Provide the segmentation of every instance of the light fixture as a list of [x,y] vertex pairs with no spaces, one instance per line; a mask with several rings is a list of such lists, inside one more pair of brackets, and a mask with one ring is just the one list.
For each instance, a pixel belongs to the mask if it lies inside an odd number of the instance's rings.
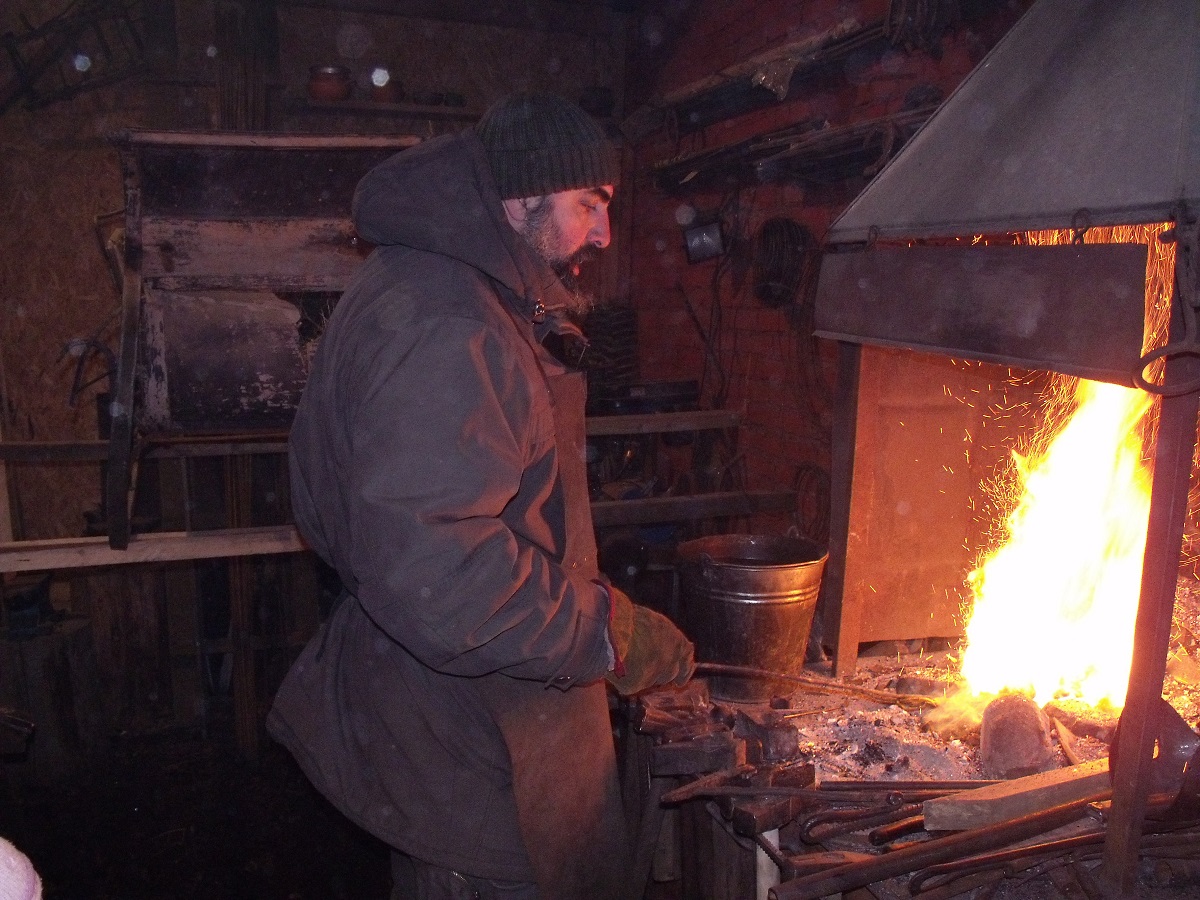
[[684,228],[683,233],[688,263],[696,263],[722,255],[725,251],[720,220],[713,220]]

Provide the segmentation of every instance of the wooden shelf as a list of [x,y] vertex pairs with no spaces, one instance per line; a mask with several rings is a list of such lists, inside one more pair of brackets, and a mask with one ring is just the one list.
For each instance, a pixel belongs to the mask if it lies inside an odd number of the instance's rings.
[[163,532],[131,535],[127,549],[112,549],[105,536],[21,541],[0,544],[0,572],[39,571],[120,564],[162,562],[296,552],[307,548],[293,526],[266,526],[195,532]]
[[407,103],[390,103],[365,100],[319,101],[304,98],[285,101],[283,110],[290,114],[329,114],[420,119],[437,119],[466,122],[475,122],[481,117],[482,111],[464,107]]
[[721,429],[737,427],[741,418],[738,413],[726,410],[700,410],[700,411],[666,412],[588,417],[586,421],[586,432],[588,436],[605,436],[631,434],[648,434]]
[[721,492],[680,496],[664,496],[624,500],[596,501],[591,504],[593,522],[596,527],[691,521],[713,518],[746,516],[764,512],[790,511],[795,508],[796,494],[789,491]]
[[[738,413],[725,410],[705,410],[589,417],[586,423],[587,436],[603,436],[684,432],[737,427],[741,418]],[[279,453],[287,453],[287,433],[280,431],[255,435],[185,436],[158,437],[153,439],[142,457],[149,459]],[[0,441],[0,461],[34,463],[105,461],[111,444],[105,440],[81,440],[77,441]]]
[[[41,571],[56,569],[294,552],[307,549],[292,525],[266,528],[241,528],[207,532],[172,532],[132,535],[127,550],[112,549],[105,537],[92,537],[0,543],[0,572]],[[792,491],[743,491],[599,501],[590,504],[595,527],[692,521],[793,510],[796,496]],[[588,436],[673,433],[735,428],[741,416],[725,409],[692,411],[588,417],[586,425]],[[175,437],[155,444],[144,453],[145,458],[180,458],[286,452],[286,436],[282,431],[237,437]],[[79,441],[75,442],[0,442],[0,462],[98,462],[107,459],[108,441]]]

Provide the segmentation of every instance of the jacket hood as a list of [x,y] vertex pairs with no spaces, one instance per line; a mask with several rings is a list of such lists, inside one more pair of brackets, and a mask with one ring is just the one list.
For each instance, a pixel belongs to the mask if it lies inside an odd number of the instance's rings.
[[446,256],[476,268],[516,294],[522,315],[533,321],[540,321],[539,311],[553,311],[566,308],[567,292],[551,268],[540,258],[508,222],[482,146],[472,129],[456,134],[439,136],[390,157],[363,176],[356,189],[352,209],[357,232],[365,240],[377,246],[397,245]]

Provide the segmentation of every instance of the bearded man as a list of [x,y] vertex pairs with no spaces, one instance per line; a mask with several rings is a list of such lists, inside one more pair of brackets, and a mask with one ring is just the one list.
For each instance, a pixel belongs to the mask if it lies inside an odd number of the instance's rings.
[[576,105],[546,94],[518,94],[496,103],[473,129],[431,140],[380,163],[357,186],[353,208],[358,234],[375,246],[328,321],[290,437],[292,501],[298,526],[313,549],[337,570],[344,586],[339,602],[286,677],[268,717],[268,730],[293,753],[312,782],[349,818],[394,848],[395,897],[570,900],[628,897],[630,849],[625,835],[605,683],[626,694],[690,678],[694,667],[691,643],[665,618],[631,602],[598,573],[584,463],[584,378],[544,348],[548,335],[576,332],[569,315],[586,303],[572,286],[583,258],[610,243],[608,209],[619,174],[618,158],[600,126]]

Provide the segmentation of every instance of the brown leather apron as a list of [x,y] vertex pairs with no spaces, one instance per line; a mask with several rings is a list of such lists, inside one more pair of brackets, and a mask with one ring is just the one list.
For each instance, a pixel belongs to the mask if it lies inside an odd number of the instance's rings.
[[[543,900],[621,900],[627,892],[632,860],[621,799],[604,681],[562,688],[531,681],[490,677],[484,698],[501,730],[510,753],[520,829]],[[568,537],[563,564],[592,579],[598,572],[584,458],[584,421],[585,379],[582,373],[545,366],[553,401]]]

